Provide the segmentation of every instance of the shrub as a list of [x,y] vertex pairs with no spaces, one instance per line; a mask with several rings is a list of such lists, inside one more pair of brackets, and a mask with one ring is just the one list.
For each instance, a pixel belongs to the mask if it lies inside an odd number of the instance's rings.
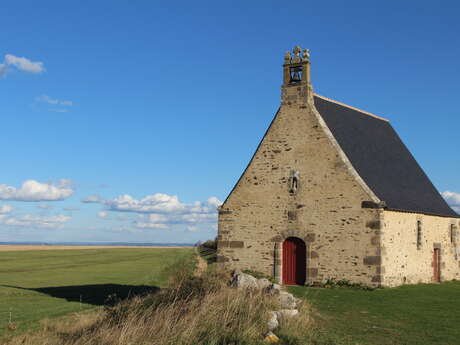
[[217,248],[217,240],[208,240],[204,242],[200,245],[205,248],[212,249],[216,250]]
[[217,256],[217,240],[209,240],[200,244],[198,247],[198,254],[207,261],[208,265],[216,262]]
[[374,287],[372,287],[364,285],[360,283],[354,283],[344,279],[339,280],[332,278],[330,279],[329,279],[324,283],[320,285],[321,287],[328,288],[332,288],[345,287],[354,289],[365,290],[371,291],[377,289]]

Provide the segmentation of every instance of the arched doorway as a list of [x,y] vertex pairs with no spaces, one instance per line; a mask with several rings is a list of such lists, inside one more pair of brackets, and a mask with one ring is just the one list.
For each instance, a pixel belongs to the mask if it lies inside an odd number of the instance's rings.
[[306,278],[306,246],[304,241],[298,238],[294,237],[289,237],[283,242],[282,255],[282,276],[283,284],[290,285],[304,285]]

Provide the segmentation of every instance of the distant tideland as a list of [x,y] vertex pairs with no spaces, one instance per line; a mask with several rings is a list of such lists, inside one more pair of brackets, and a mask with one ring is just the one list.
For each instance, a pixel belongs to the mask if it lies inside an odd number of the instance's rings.
[[332,279],[348,281],[374,287],[436,282],[460,278],[458,242],[459,216],[449,207],[386,119],[315,94],[310,81],[310,53],[296,46],[293,53],[286,53],[283,68],[284,77],[282,86],[281,105],[246,169],[219,210],[218,247],[218,262],[231,268],[248,269],[270,275],[278,282],[289,285],[317,285]]

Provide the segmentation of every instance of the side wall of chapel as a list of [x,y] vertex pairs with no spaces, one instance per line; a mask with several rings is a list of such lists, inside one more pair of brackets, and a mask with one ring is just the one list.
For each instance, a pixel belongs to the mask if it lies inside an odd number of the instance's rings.
[[[330,278],[343,279],[374,286],[381,285],[381,272],[380,241],[382,210],[362,208],[362,202],[372,200],[368,190],[356,178],[327,129],[311,101],[305,104],[283,105],[275,118],[248,167],[219,212],[218,235],[218,262],[231,268],[248,269],[261,272],[282,281],[282,242],[289,236],[299,237],[305,241],[307,248],[307,283],[322,282]],[[292,170],[300,171],[300,185],[295,195],[289,192],[289,178]]]
[[[460,279],[460,264],[458,248],[460,244],[458,231],[460,224],[459,219],[392,211],[384,211],[383,218],[381,241],[383,285],[391,287],[405,284],[428,283],[433,282],[433,258],[434,248],[440,248],[441,276],[441,281]],[[421,236],[419,246],[417,242],[418,221],[420,221]]]

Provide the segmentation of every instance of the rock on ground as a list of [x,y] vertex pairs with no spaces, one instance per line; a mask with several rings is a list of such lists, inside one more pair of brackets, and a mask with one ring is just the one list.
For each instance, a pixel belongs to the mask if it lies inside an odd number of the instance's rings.
[[269,312],[267,316],[268,320],[267,323],[267,327],[269,331],[272,331],[279,327],[278,317],[278,313],[276,312]]
[[270,286],[274,285],[268,279],[264,278],[258,279],[249,274],[244,273],[240,271],[235,271],[232,278],[231,282],[231,286],[238,288],[251,288],[255,289],[264,290],[268,289]]
[[258,279],[248,274],[247,274],[240,272],[235,272],[235,274],[234,274],[231,282],[231,286],[238,288],[249,288],[258,289],[259,287],[258,283]]
[[238,270],[234,272],[230,283],[232,287],[243,289],[251,289],[260,290],[273,295],[277,295],[279,304],[282,309],[278,311],[272,311],[267,313],[267,328],[269,331],[264,338],[265,342],[276,343],[280,340],[272,331],[278,328],[281,320],[293,317],[299,313],[296,308],[300,300],[294,297],[291,293],[284,291],[280,285],[276,284],[272,284],[269,280],[264,278],[258,279],[251,275],[244,273]]
[[266,289],[266,293],[267,292],[271,294],[279,294],[281,290],[281,286],[278,284],[272,283],[274,284],[270,284]]
[[268,287],[272,285],[272,284],[269,280],[265,278],[260,278],[262,279],[258,279],[257,282],[259,289],[267,289]]
[[276,311],[277,319],[290,318],[298,315],[299,313],[300,312],[296,309],[281,309],[283,310]]
[[267,342],[272,343],[276,343],[280,340],[273,332],[269,331],[266,335],[264,340]]
[[291,293],[284,291],[281,290],[279,293],[279,297],[278,297],[281,308],[286,309],[295,309],[299,301],[298,299],[294,297]]

